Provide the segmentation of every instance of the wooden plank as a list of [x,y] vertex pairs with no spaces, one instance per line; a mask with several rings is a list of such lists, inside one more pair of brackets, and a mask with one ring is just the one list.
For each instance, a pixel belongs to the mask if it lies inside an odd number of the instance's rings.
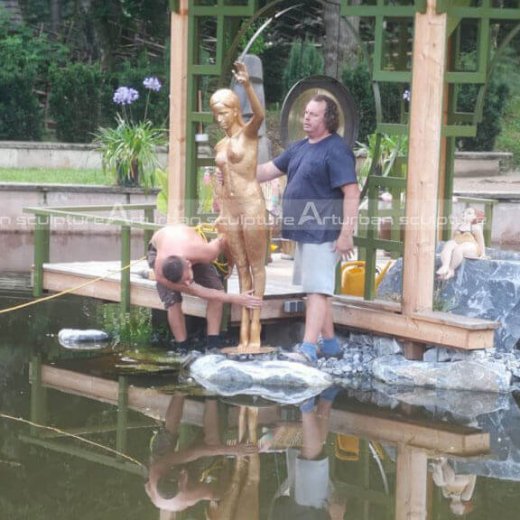
[[[61,292],[80,285],[93,279],[93,276],[44,268],[43,285],[44,289],[53,292]],[[118,278],[110,277],[74,290],[73,294],[115,302],[120,302],[120,284]],[[164,309],[153,283],[142,280],[131,280],[130,304],[157,309]],[[303,316],[303,312],[293,313],[286,313],[283,308],[286,299],[300,301],[304,299],[301,295],[281,294],[266,298],[261,313],[261,320],[291,319]],[[183,295],[183,311],[186,315],[198,317],[206,317],[206,301],[189,295]],[[235,324],[241,321],[241,307],[233,303],[231,307],[231,323]]]
[[169,223],[178,222],[184,217],[185,207],[186,175],[186,140],[187,108],[188,42],[188,0],[179,0],[179,10],[171,13],[171,41],[176,43],[171,45],[170,58],[170,99],[168,171],[168,209],[167,218]]
[[428,0],[426,14],[416,13],[415,19],[410,116],[409,151],[406,205],[406,216],[407,220],[404,253],[403,294],[402,300],[403,312],[408,315],[432,308],[436,235],[436,226],[438,183],[440,165],[444,83],[446,56],[447,14],[435,14],[436,0]]
[[392,313],[401,313],[401,303],[385,300],[380,300],[376,299],[368,301],[363,299],[365,298],[359,296],[343,295],[335,295],[332,300],[342,303],[359,307],[366,307],[371,309],[384,311]]
[[492,348],[494,339],[494,329],[497,325],[493,322],[487,322],[487,327],[484,319],[477,329],[476,323],[472,324],[472,328],[467,328],[464,319],[459,323],[455,315],[451,315],[449,321],[446,314],[440,313],[439,319],[435,319],[436,312],[423,316],[419,314],[409,315],[391,313],[376,309],[343,304],[333,300],[332,305],[334,323],[358,329],[371,331],[377,334],[388,335],[407,340],[414,341],[425,344],[433,344],[462,349],[475,349]]

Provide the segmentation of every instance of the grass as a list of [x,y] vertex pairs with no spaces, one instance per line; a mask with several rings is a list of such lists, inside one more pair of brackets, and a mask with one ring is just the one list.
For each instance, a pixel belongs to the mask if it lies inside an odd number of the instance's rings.
[[24,169],[4,168],[0,168],[0,182],[8,182],[39,184],[51,184],[102,185],[109,186],[114,184],[112,179],[100,170],[90,169],[81,170],[71,169],[55,169],[33,168]]

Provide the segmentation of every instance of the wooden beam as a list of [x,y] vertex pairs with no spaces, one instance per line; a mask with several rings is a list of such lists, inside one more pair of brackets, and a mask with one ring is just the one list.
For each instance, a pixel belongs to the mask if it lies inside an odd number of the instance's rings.
[[494,339],[494,330],[498,325],[494,322],[439,312],[427,312],[410,315],[391,313],[381,310],[345,304],[333,300],[332,306],[334,323],[340,325],[363,330],[368,330],[378,334],[394,336],[398,338],[425,344],[432,344],[461,349],[475,349],[492,348]]
[[406,204],[406,232],[404,250],[403,295],[402,301],[403,313],[409,315],[418,311],[431,310],[433,297],[434,269],[437,221],[438,189],[441,153],[441,135],[443,119],[443,100],[446,57],[447,14],[436,14],[436,0],[428,0],[425,14],[416,13],[415,18],[410,117],[409,151]]
[[186,167],[186,140],[187,108],[188,42],[188,14],[189,4],[188,0],[179,0],[179,11],[172,11],[171,16],[170,86],[169,141],[168,164],[168,211],[167,215],[168,223],[179,222],[185,215]]

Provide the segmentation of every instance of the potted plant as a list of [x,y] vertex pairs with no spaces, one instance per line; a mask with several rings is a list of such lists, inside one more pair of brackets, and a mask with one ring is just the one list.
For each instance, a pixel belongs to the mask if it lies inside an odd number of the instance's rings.
[[113,102],[121,106],[122,114],[116,116],[117,127],[102,128],[96,133],[94,142],[102,154],[102,163],[103,171],[112,176],[118,185],[151,187],[155,185],[157,169],[160,167],[155,148],[166,143],[165,131],[159,128],[155,128],[146,116],[151,91],[159,92],[161,85],[156,77],[150,77],[143,80],[143,85],[148,91],[144,117],[143,121],[133,122],[131,115],[131,104],[139,98],[139,91],[123,85],[114,92]]

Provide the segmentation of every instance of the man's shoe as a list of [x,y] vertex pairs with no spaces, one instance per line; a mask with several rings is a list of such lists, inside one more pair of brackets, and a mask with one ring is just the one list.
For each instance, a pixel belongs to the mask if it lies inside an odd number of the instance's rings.
[[336,337],[330,338],[323,338],[321,342],[320,349],[320,354],[327,359],[333,357],[340,359],[343,355],[343,351]]
[[284,353],[284,358],[290,361],[298,362],[306,365],[316,367],[317,365],[317,346],[311,343],[303,342],[302,344],[298,344],[293,351],[294,352]]

